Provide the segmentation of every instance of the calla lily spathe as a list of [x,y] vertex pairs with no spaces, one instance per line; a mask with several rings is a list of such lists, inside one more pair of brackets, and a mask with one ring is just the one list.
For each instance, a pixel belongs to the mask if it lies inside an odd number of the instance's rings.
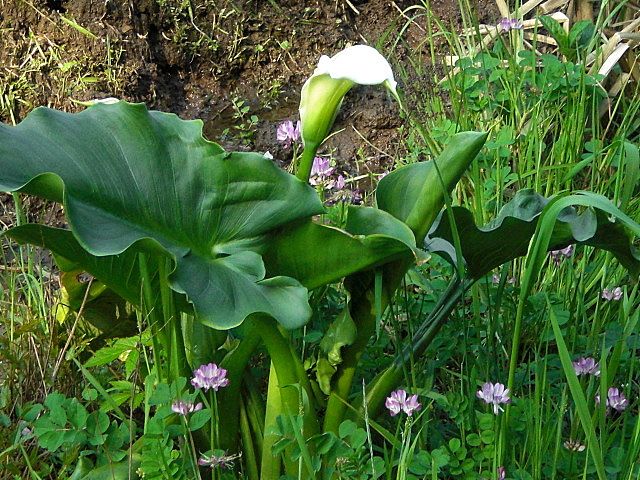
[[389,89],[393,96],[399,100],[396,89],[396,83],[390,66],[386,59],[374,48],[364,45],[356,45],[347,48],[332,57],[322,56],[314,73],[304,84],[301,94],[300,112],[302,136],[305,149],[297,176],[306,181],[309,177],[312,161],[318,148],[328,135],[333,124],[345,95],[355,84],[370,85],[382,84]]

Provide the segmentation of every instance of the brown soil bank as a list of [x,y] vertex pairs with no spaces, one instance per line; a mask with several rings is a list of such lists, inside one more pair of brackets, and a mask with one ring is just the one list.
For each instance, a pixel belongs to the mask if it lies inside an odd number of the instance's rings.
[[[365,43],[380,47],[398,68],[407,62],[408,49],[424,53],[428,64],[432,38],[437,50],[443,48],[441,37],[428,38],[426,24],[430,18],[424,5],[429,4],[433,16],[447,26],[460,24],[458,0],[407,1],[371,0],[232,0],[67,0],[0,0],[0,121],[15,124],[36,106],[44,105],[69,111],[82,109],[74,101],[111,96],[148,104],[151,108],[173,112],[186,119],[203,118],[206,136],[230,149],[268,150],[280,160],[291,154],[275,142],[277,125],[284,119],[296,119],[299,90],[322,54],[332,55],[348,44]],[[398,131],[401,122],[396,108],[380,88],[356,88],[349,96],[336,127],[345,129],[328,145],[333,156],[352,174],[384,169],[402,149]],[[493,0],[475,1],[479,20],[495,24],[498,16]],[[429,89],[430,78],[399,78],[402,89]],[[405,29],[409,19],[416,19]]]

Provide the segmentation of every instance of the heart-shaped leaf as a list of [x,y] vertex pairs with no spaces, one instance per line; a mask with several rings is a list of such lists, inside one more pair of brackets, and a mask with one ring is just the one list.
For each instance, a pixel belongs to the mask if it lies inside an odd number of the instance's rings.
[[[79,245],[93,256],[117,256],[132,249],[167,255],[176,263],[169,280],[173,289],[186,295],[203,321],[216,328],[229,328],[242,322],[247,314],[265,311],[289,327],[300,325],[308,319],[310,311],[301,285],[290,279],[264,280],[264,267],[259,256],[267,232],[293,221],[323,212],[322,205],[313,189],[280,169],[262,155],[251,153],[229,153],[202,137],[202,122],[183,121],[174,115],[146,110],[145,106],[120,102],[112,105],[97,104],[76,115],[43,108],[37,109],[15,128],[0,124],[0,190],[20,191],[63,202],[68,221]],[[243,308],[234,298],[238,292],[243,292]]]

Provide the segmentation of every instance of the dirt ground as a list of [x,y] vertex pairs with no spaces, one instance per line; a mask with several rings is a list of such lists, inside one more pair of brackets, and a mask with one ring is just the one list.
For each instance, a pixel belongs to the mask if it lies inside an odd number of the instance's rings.
[[[447,50],[443,36],[428,36],[426,5],[430,6],[434,18],[448,26],[462,24],[458,0],[305,0],[0,0],[0,121],[10,124],[21,121],[32,108],[42,105],[74,112],[84,108],[73,101],[112,96],[134,102],[144,102],[154,109],[176,113],[183,119],[203,119],[205,136],[231,150],[270,151],[277,160],[286,161],[291,154],[276,143],[276,127],[282,120],[296,119],[300,89],[322,54],[333,55],[349,44],[364,43],[379,47],[390,59],[396,72],[406,70],[407,48],[424,52],[426,66],[434,62],[428,55],[433,41],[437,53]],[[384,170],[402,150],[398,129],[402,123],[396,107],[381,88],[356,88],[349,93],[335,127],[342,130],[326,147],[347,174]],[[474,13],[482,22],[495,23],[500,19],[493,0],[477,0]],[[397,78],[405,91],[431,88],[432,77],[417,78]]]

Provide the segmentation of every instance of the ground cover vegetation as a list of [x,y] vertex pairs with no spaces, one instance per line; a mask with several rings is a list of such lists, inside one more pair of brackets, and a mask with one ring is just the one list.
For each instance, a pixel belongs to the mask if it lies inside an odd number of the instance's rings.
[[[634,49],[637,9],[629,1],[496,3],[501,15],[493,24],[480,24],[470,3],[460,0],[464,29],[452,28],[434,16],[428,0],[401,8],[376,48],[361,45],[328,52],[301,89],[299,115],[283,118],[273,134],[291,161],[280,169],[268,153],[231,152],[202,137],[202,124],[115,99],[91,103],[79,114],[39,108],[16,126],[0,125],[0,188],[13,196],[16,218],[2,231],[0,380],[0,468],[2,478],[76,479],[177,478],[632,479],[640,477],[640,424],[638,420],[638,283],[640,256],[636,251],[639,176],[637,68]],[[406,152],[388,169],[353,177],[326,143],[344,99],[356,88],[384,91],[403,121],[399,134]],[[191,2],[161,2],[174,19],[172,31],[184,52],[219,47],[195,20]],[[63,205],[66,224],[61,229],[30,211],[36,197]],[[246,145],[257,121],[238,97],[233,112],[245,125],[225,131]],[[412,28],[425,28],[425,38],[440,38],[448,46],[446,59],[425,44],[411,44],[402,34]],[[422,78],[429,88],[407,87]]]

